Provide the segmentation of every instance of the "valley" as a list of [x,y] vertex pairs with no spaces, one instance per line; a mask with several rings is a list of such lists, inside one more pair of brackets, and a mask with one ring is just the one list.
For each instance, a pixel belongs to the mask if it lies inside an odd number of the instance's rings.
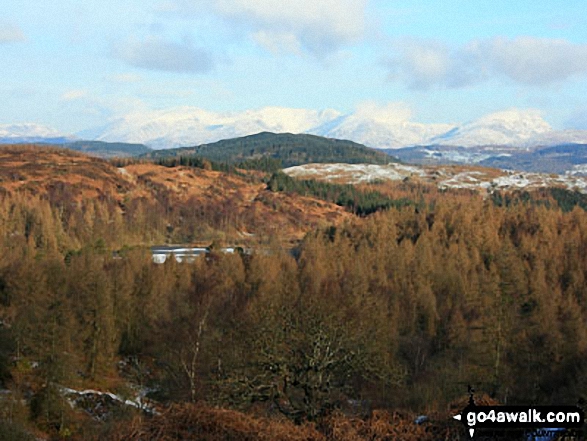
[[0,13],[0,441],[542,441],[587,441],[587,2],[367,0],[185,0],[65,1],[1,0]]
[[496,403],[571,400],[586,381],[581,369],[587,344],[584,326],[587,185],[580,173],[560,175],[513,171],[470,165],[417,165],[402,163],[358,144],[311,137],[265,133],[195,148],[149,152],[144,156],[103,159],[58,146],[13,144],[0,147],[0,405],[0,430],[29,438],[90,440],[171,439],[194,436],[212,439],[300,439],[331,440],[394,439],[416,440],[459,439],[463,431],[450,417],[468,401],[462,384],[476,384],[479,402]]

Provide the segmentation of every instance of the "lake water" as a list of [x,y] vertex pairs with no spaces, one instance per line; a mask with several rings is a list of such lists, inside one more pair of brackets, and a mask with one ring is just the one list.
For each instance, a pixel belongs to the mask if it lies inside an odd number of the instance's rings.
[[[173,256],[177,262],[192,262],[200,256],[210,252],[209,248],[201,247],[171,246],[156,246],[151,247],[152,259],[154,263],[161,264],[165,262],[169,256]],[[235,248],[231,247],[220,248],[220,252],[231,254],[235,252]]]

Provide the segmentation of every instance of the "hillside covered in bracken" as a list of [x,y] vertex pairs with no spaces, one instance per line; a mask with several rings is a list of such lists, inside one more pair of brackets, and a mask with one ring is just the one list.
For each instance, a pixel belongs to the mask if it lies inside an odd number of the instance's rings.
[[[10,146],[0,150],[0,439],[159,440],[452,440],[467,439],[463,427],[451,418],[466,406],[468,386],[474,387],[477,403],[526,404],[574,404],[587,395],[587,214],[574,193],[503,191],[488,195],[467,188],[441,189],[431,183],[415,179],[358,184],[299,180],[281,173],[221,166],[207,161],[102,160],[60,149],[32,146]],[[175,244],[210,246],[208,252],[188,262],[153,263],[149,245]],[[242,252],[222,253],[223,244],[243,247]]]
[[[66,228],[77,229],[69,236],[83,242],[90,238],[83,236],[82,230],[91,228],[90,223],[101,223],[99,238],[118,245],[169,243],[211,242],[215,240],[244,243],[248,241],[267,241],[279,231],[279,239],[288,242],[298,240],[309,230],[320,225],[340,222],[349,216],[343,209],[331,203],[301,196],[287,197],[267,190],[260,174],[253,171],[229,174],[202,168],[177,166],[172,168],[148,162],[138,162],[118,167],[106,161],[63,149],[30,145],[22,145],[0,147],[0,190],[5,196],[21,198],[25,204],[37,199],[40,207],[59,208],[60,221]],[[121,241],[123,229],[129,237]]]

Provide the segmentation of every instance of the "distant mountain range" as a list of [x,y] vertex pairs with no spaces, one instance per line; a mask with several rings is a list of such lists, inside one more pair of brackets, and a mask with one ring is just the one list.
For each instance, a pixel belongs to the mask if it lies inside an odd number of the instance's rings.
[[384,150],[404,162],[416,164],[440,165],[455,164],[474,164],[487,167],[533,172],[562,174],[566,173],[587,175],[587,144],[576,144],[570,143],[544,147],[523,148],[502,146],[468,147],[436,145]]
[[525,148],[544,147],[565,144],[587,144],[587,130],[553,130],[537,111],[515,109],[494,113],[464,124],[427,124],[412,122],[405,118],[376,114],[363,111],[346,114],[331,109],[321,111],[272,107],[233,113],[215,113],[192,107],[183,107],[175,109],[133,113],[94,130],[87,130],[75,136],[62,134],[48,127],[34,124],[0,125],[0,143],[34,142],[60,143],[83,139],[110,142],[143,144],[155,149],[172,148],[198,145],[265,132],[284,133],[305,133],[331,138],[350,140],[373,148],[392,149],[419,146],[485,147],[490,146]]
[[[365,111],[343,114],[335,110],[321,111],[273,107],[229,113],[215,113],[192,107],[183,107],[174,109],[132,113],[95,130],[80,132],[80,136],[90,136],[96,141],[147,146],[156,149],[209,145],[218,141],[237,138],[263,132],[311,134],[329,138],[349,140],[372,148],[383,149],[407,162],[428,163],[470,163],[507,168],[546,172],[584,171],[587,161],[583,146],[587,145],[587,130],[553,130],[537,111],[512,109],[491,114],[463,124],[427,124],[411,122],[406,116]],[[0,125],[0,143],[37,142],[60,144],[71,143],[78,140],[75,136],[65,135],[46,127],[33,124]],[[553,147],[560,149],[547,150]]]
[[568,143],[587,143],[587,131],[554,131],[537,111],[515,109],[494,113],[464,124],[427,124],[412,122],[405,118],[362,111],[346,114],[331,110],[321,111],[273,107],[234,113],[214,113],[191,107],[154,111],[128,115],[94,132],[95,139],[112,142],[132,142],[144,144],[156,149],[205,144],[266,131],[277,133],[304,133],[339,139],[348,139],[370,147],[383,149],[433,145],[470,147],[487,146],[531,147],[540,146],[549,146]]
[[219,114],[192,107],[183,107],[174,109],[131,114],[114,121],[95,134],[97,140],[113,142],[136,142],[145,144],[155,149],[182,147],[212,143],[220,140],[241,137],[262,132],[285,133],[310,133],[310,128],[319,126],[338,117],[339,113],[333,110],[320,111],[271,107],[235,113]]
[[81,140],[73,135],[65,135],[61,134],[55,130],[45,126],[36,124],[13,124],[9,125],[0,125],[0,144],[45,144],[58,145],[73,150],[83,152],[89,155],[103,158],[118,157],[127,157],[138,156],[150,152],[151,148],[141,144]]
[[36,143],[59,144],[70,142],[76,139],[73,135],[64,135],[54,129],[42,125],[30,123],[25,123],[23,124],[8,124],[0,125],[0,144]]

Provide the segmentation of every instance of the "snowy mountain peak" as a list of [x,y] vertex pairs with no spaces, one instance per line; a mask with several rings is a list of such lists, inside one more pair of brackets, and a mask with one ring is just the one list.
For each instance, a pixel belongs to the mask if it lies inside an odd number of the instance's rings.
[[542,117],[540,111],[533,109],[524,109],[524,110],[513,108],[507,110],[493,113],[483,116],[475,121],[479,124],[486,124],[497,123],[505,125],[527,125],[538,126],[545,130],[552,130],[550,126]]
[[[413,122],[410,108],[400,103],[382,105],[372,102],[367,102],[358,106],[354,112],[345,114],[332,109],[318,110],[272,106],[236,112],[215,112],[190,106],[158,110],[138,110],[111,121],[105,126],[83,131],[78,134],[81,138],[111,142],[142,143],[154,148],[167,148],[197,145],[264,132],[285,133],[305,133],[332,138],[351,140],[375,148],[389,148],[398,149],[404,147],[437,145],[449,147],[502,147],[527,149],[540,146],[549,146],[568,143],[587,143],[587,131],[555,131],[542,117],[539,111],[514,109],[493,113],[464,124],[429,124]],[[76,139],[43,125],[27,123],[21,124],[0,125],[0,143],[34,142],[65,143]]]
[[397,126],[409,122],[412,116],[412,112],[410,108],[401,103],[392,103],[381,106],[374,102],[366,102],[359,105],[355,111],[350,116],[355,119],[360,120],[367,120],[390,126]]
[[360,114],[351,114],[312,129],[308,133],[334,138],[351,140],[374,148],[398,148],[422,143],[428,139],[439,134],[443,133],[455,127],[447,124],[423,124],[406,121],[393,121],[379,119],[371,120]]
[[280,132],[302,133],[327,121],[337,118],[341,114],[334,110],[326,110],[322,111],[276,107],[268,107],[240,112],[226,113],[216,113],[193,107],[183,107],[174,109],[135,113],[113,122],[97,138],[103,141],[115,141],[143,143],[155,148],[167,148],[203,144],[225,139],[249,135],[265,131]]
[[511,109],[504,111],[490,114],[471,122],[465,124],[442,135],[431,139],[429,143],[434,144],[461,146],[467,147],[489,145],[511,146],[523,144],[532,138],[552,131],[551,126],[543,119],[537,110],[525,110]]
[[0,138],[53,138],[62,137],[63,135],[54,129],[46,126],[32,123],[22,123],[18,124],[6,124],[0,125]]
[[74,141],[76,138],[70,135],[65,135],[52,128],[43,125],[32,123],[20,123],[16,124],[8,124],[0,125],[0,143],[16,144],[17,143],[33,143],[37,142],[50,143],[55,143],[59,144]]
[[413,146],[437,145],[470,147],[481,146],[510,146],[527,148],[557,140],[576,140],[587,139],[584,133],[554,131],[537,110],[527,110],[511,109],[490,114],[464,124],[425,124],[411,121],[411,110],[401,103],[381,105],[369,101],[358,106],[355,112],[344,114],[332,109],[314,110],[273,106],[236,112],[214,112],[187,106],[163,110],[139,111],[126,115],[103,128],[88,132],[100,141],[142,143],[154,148],[167,148],[198,145],[267,131],[278,133],[307,133],[326,137],[351,140],[375,148],[399,148]]
[[445,133],[455,127],[449,124],[423,124],[410,121],[411,113],[408,108],[400,105],[379,106],[373,103],[365,103],[357,108],[355,112],[341,116],[322,125],[311,129],[308,133],[334,138],[347,139],[375,148],[398,148],[422,143],[434,136]]

